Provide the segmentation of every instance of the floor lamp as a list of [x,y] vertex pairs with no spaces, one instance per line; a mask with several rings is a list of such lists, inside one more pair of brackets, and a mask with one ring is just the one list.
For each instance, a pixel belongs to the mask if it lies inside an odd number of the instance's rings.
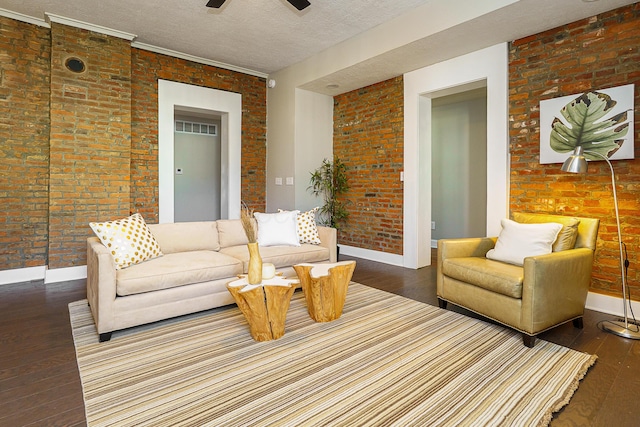
[[[623,304],[624,321],[607,321],[602,323],[603,329],[616,335],[632,339],[640,339],[640,327],[634,323],[630,323],[628,318],[627,311],[626,280],[622,238],[619,217],[614,169],[610,161],[606,156],[594,151],[584,150],[582,146],[577,146],[572,154],[563,164],[561,170],[565,172],[576,173],[587,173],[587,162],[584,155],[586,153],[599,157],[606,161],[609,166],[611,172],[612,186],[615,210],[620,256],[620,263],[622,282]],[[633,328],[628,327],[632,324]]]

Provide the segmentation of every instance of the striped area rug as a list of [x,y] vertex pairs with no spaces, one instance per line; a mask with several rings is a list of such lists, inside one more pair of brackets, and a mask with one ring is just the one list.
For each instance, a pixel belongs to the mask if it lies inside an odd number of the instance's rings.
[[552,415],[568,401],[596,357],[540,340],[532,350],[523,345],[520,335],[508,329],[352,282],[342,317],[330,323],[315,323],[309,318],[301,291],[295,293],[288,313],[284,338],[268,342],[256,342],[250,337],[246,321],[235,305],[114,333],[110,342],[100,343],[86,301],[70,303],[70,313],[89,426],[465,426],[523,426],[548,425]]

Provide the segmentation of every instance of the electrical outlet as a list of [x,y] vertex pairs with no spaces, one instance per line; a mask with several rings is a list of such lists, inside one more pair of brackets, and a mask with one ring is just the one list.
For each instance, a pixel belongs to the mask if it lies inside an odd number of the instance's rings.
[[275,180],[275,185],[283,185],[283,181],[282,177],[276,177]]

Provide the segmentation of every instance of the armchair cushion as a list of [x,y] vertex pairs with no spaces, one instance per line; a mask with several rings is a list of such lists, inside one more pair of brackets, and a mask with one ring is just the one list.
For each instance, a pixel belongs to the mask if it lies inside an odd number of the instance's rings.
[[495,260],[522,266],[525,258],[532,256],[547,254],[552,252],[552,246],[563,226],[559,223],[521,224],[508,219],[501,220],[502,229],[495,244],[495,248],[487,252],[486,257]]
[[544,223],[554,222],[562,224],[563,226],[552,247],[552,251],[557,252],[574,248],[575,246],[578,235],[578,228],[580,224],[580,219],[573,217],[565,217],[556,215],[531,214],[527,213],[515,212],[513,215],[513,220],[519,223],[525,224]]
[[442,264],[442,273],[447,276],[485,289],[490,291],[518,299],[522,298],[522,290],[524,275],[524,271],[523,267],[479,257],[464,257],[462,258],[455,258],[445,259]]

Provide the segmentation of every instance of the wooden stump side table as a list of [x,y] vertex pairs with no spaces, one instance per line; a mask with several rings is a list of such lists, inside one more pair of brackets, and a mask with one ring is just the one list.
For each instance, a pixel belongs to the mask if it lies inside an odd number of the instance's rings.
[[255,341],[266,341],[278,339],[284,335],[286,315],[298,280],[283,279],[280,275],[267,280],[263,280],[261,284],[255,285],[249,285],[246,276],[227,284],[228,289],[249,324],[250,334]]
[[356,261],[341,261],[343,262],[320,264],[310,264],[306,263],[293,266],[301,283],[310,317],[317,322],[327,322],[338,319],[342,314],[343,308],[346,298],[348,286],[350,282],[356,265]]

